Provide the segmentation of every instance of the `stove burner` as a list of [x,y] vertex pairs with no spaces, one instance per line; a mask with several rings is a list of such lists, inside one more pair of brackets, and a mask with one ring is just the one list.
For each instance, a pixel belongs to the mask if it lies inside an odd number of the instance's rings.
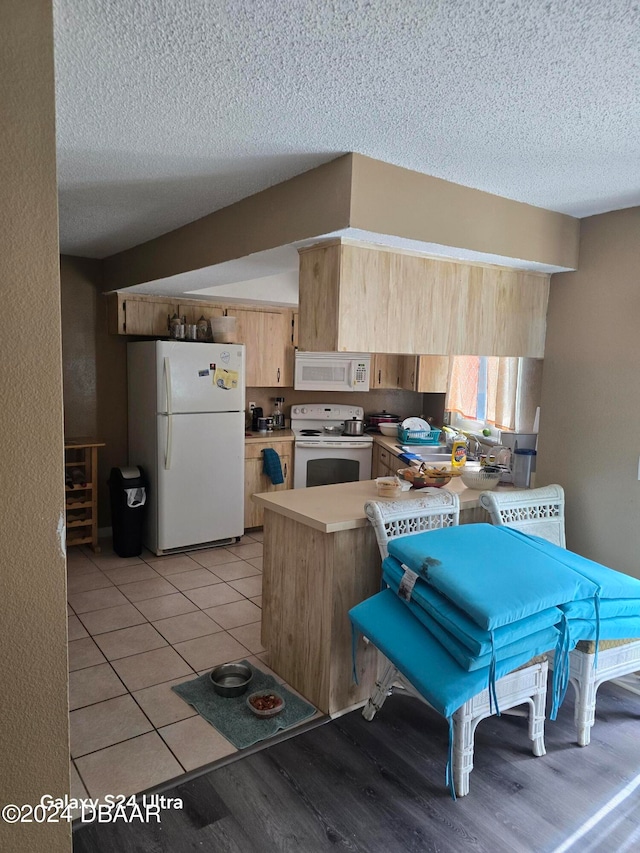
[[301,436],[318,436],[322,434],[321,431],[317,430],[309,429],[305,429],[300,431]]

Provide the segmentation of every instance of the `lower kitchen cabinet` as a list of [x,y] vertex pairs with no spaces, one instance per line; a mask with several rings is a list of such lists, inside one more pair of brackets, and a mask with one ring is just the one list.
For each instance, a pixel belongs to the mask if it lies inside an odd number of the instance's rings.
[[401,460],[386,448],[374,442],[372,466],[372,478],[381,477],[394,476],[399,469],[407,467],[406,463]]
[[[251,500],[251,496],[256,493],[269,492],[293,488],[293,470],[292,466],[293,448],[293,440],[289,441],[269,441],[246,443],[245,448],[245,472],[244,525],[245,529],[262,526],[263,522],[263,509]],[[280,458],[284,480],[284,484],[274,485],[267,475],[263,473],[263,450],[267,448],[272,448],[277,452]]]

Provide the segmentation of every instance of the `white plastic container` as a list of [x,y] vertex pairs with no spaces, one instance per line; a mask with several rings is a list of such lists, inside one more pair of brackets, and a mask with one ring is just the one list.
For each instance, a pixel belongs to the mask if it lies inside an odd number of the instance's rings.
[[531,475],[535,467],[536,451],[531,449],[518,448],[514,451],[513,474],[513,482],[515,487],[522,488],[529,488],[531,483]]

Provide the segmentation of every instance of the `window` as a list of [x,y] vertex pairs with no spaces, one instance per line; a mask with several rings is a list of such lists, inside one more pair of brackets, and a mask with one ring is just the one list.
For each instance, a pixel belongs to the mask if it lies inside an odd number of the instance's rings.
[[540,399],[542,368],[542,360],[512,357],[454,356],[451,361],[446,409],[453,413],[452,425],[463,426],[463,420],[504,430],[526,431],[532,429],[536,412]]

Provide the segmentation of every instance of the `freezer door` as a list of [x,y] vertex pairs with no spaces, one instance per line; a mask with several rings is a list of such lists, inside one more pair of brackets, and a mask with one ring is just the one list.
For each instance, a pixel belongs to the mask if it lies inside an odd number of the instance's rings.
[[243,411],[245,406],[244,346],[239,344],[213,344],[179,341],[156,341],[156,368],[158,413],[185,413],[208,412]]
[[244,533],[244,416],[241,412],[158,415],[157,505],[158,521],[158,550],[162,551],[240,536]]

